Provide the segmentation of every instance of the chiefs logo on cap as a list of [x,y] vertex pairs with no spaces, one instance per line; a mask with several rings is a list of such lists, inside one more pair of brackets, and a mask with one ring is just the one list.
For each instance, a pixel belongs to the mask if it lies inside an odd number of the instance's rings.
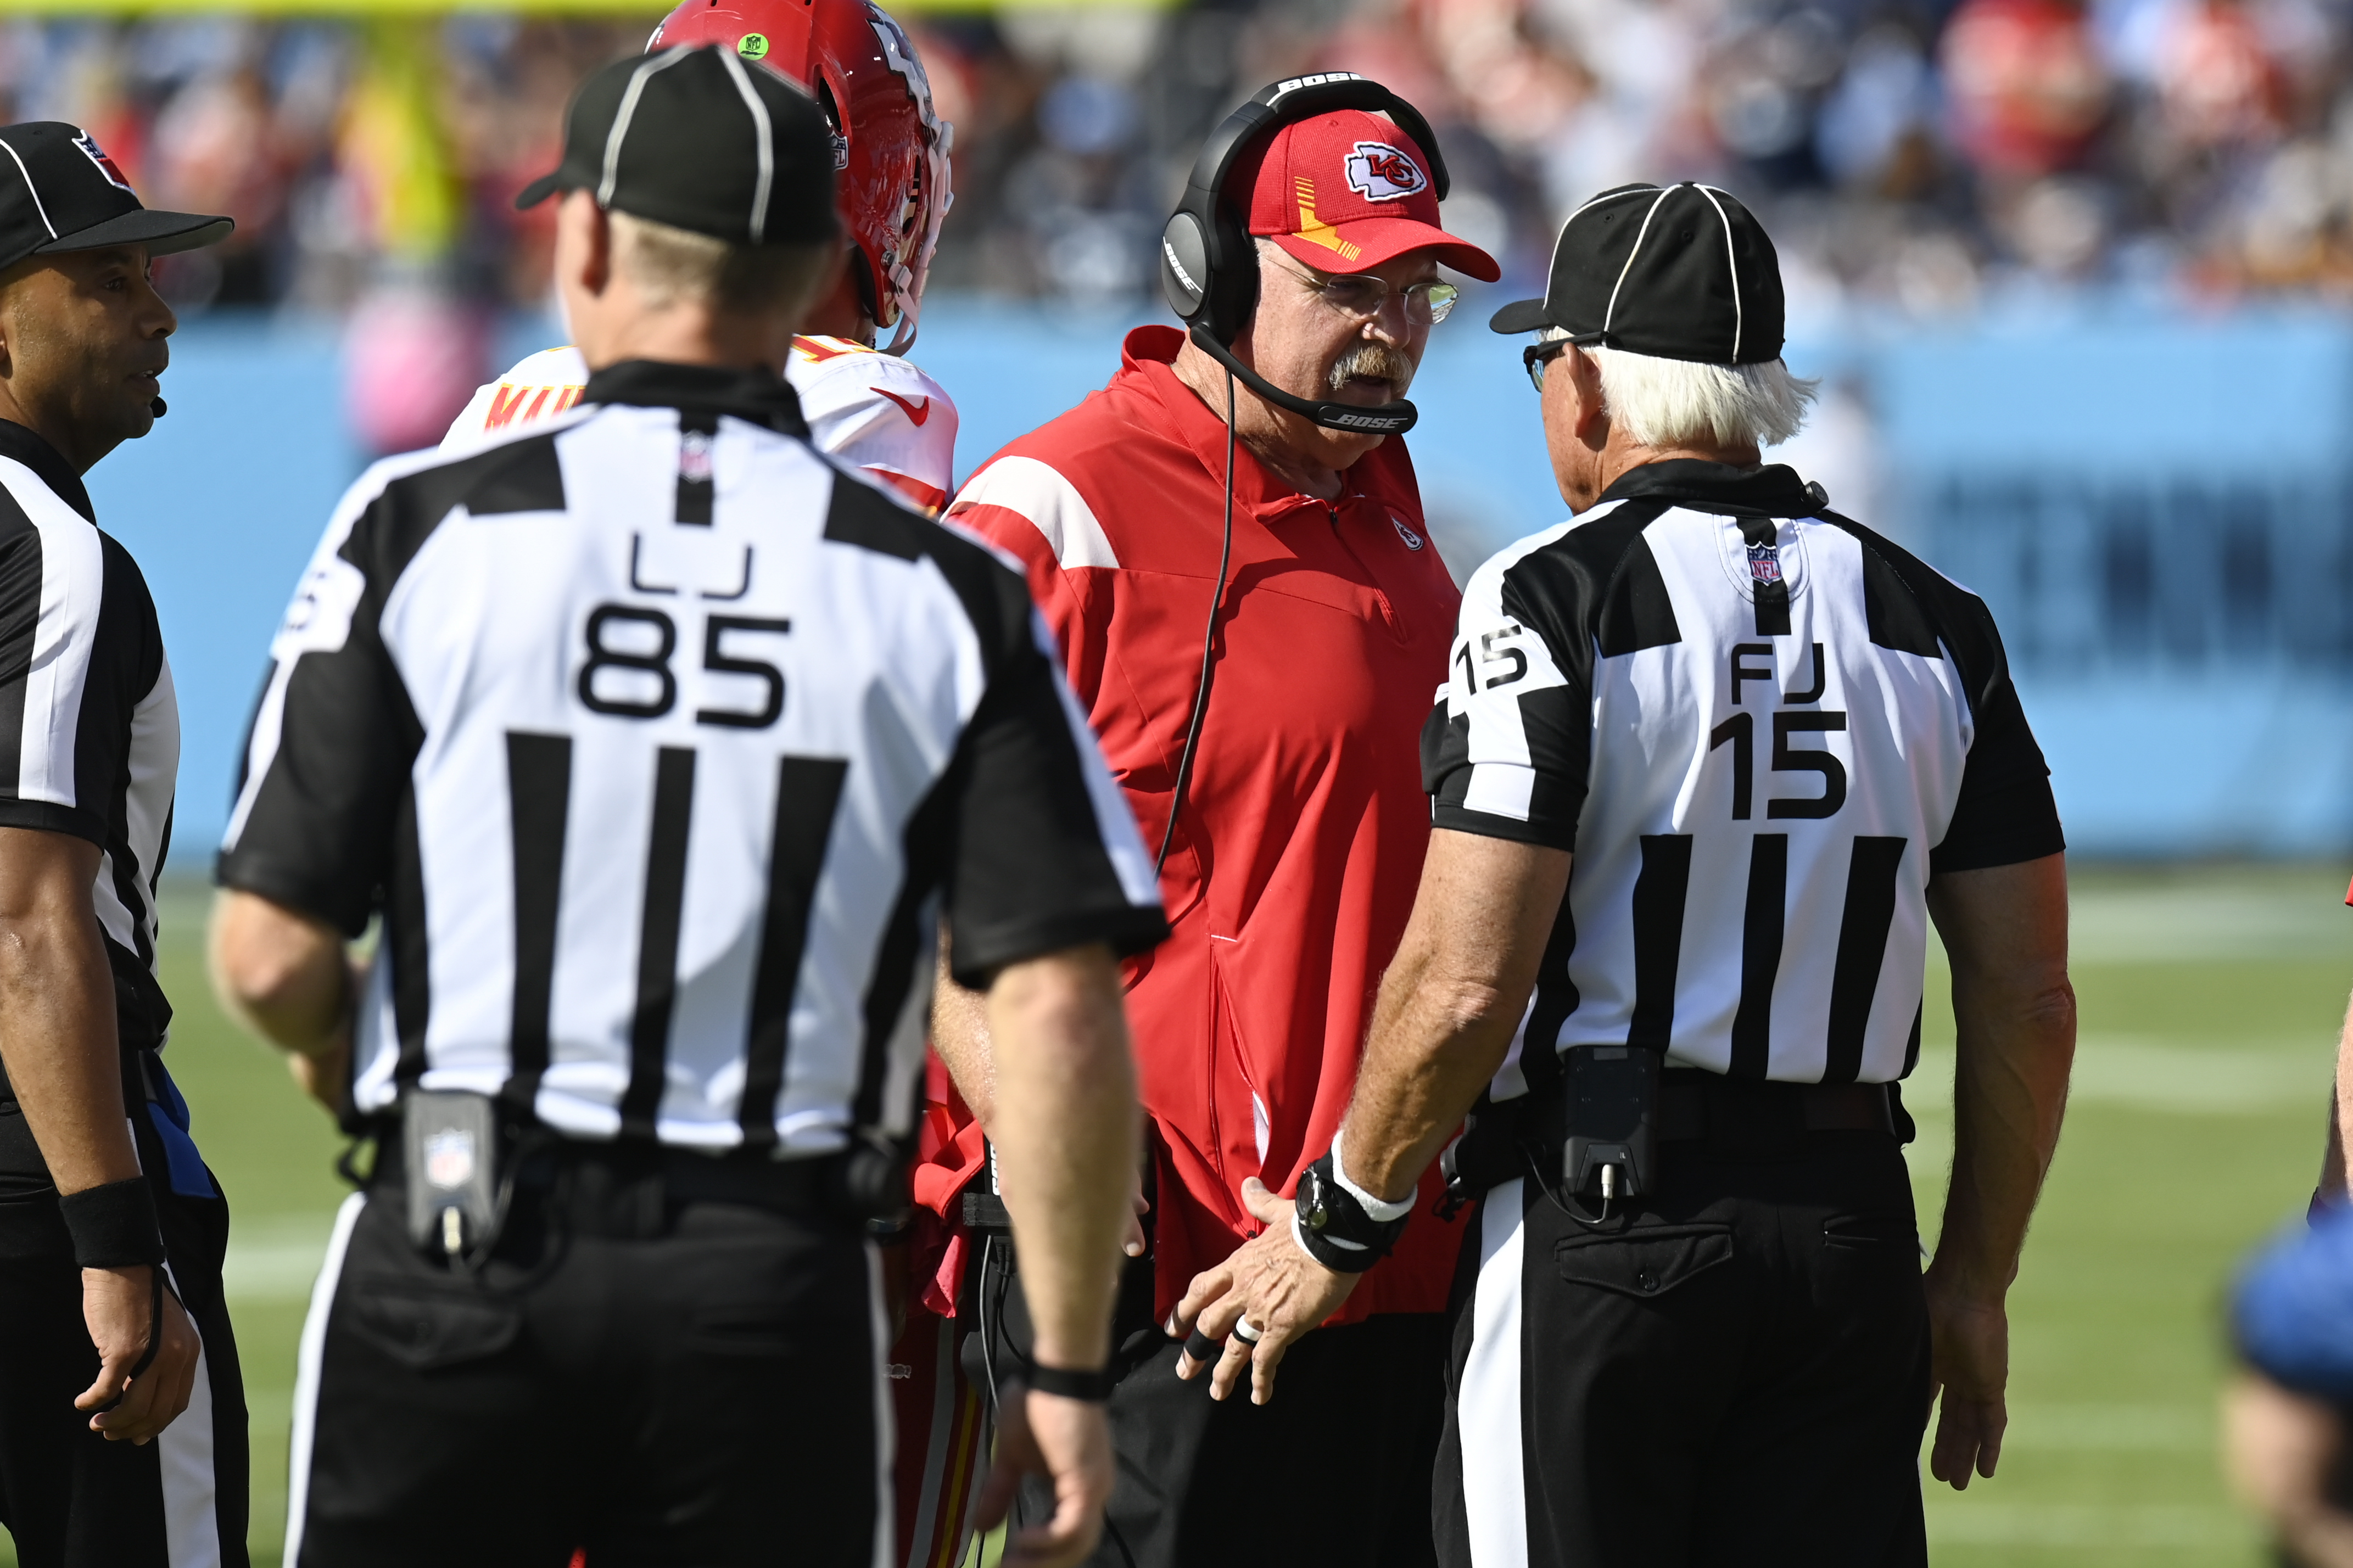
[[84,131],[78,133],[72,143],[90,160],[111,184],[126,192],[132,192],[132,187],[115,162],[102,151],[88,132]]
[[1356,142],[1354,153],[1345,159],[1345,175],[1351,189],[1373,202],[1398,200],[1418,194],[1428,185],[1427,174],[1409,153],[1390,144],[1376,142]]

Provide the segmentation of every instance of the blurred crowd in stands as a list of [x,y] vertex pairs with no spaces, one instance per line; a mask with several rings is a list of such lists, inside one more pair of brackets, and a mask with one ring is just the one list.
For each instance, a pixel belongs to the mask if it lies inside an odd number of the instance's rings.
[[[1706,177],[1766,212],[1781,242],[1796,321],[1847,310],[1949,315],[2004,291],[2100,285],[2200,300],[2261,291],[2353,292],[2353,0],[1206,0],[1191,6],[907,13],[945,115],[956,123],[955,189],[933,288],[1125,304],[1152,288],[1155,236],[1202,134],[1232,103],[1276,76],[1320,67],[1364,70],[1406,93],[1438,123],[1455,180],[1449,225],[1504,255],[1522,282],[1540,275],[1553,227],[1585,195],[1633,178]],[[658,12],[627,23],[518,20],[475,14],[435,21],[18,20],[0,26],[0,113],[80,122],[127,167],[152,203],[236,215],[235,242],[169,262],[167,287],[185,306],[488,310],[532,304],[544,289],[547,215],[513,213],[512,194],[554,161],[562,103],[584,72],[641,46]]]

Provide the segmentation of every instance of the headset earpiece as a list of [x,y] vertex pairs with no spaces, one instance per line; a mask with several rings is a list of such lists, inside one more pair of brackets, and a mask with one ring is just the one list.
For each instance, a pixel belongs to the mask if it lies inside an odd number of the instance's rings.
[[1190,324],[1199,317],[1207,306],[1211,274],[1208,236],[1198,215],[1182,207],[1166,221],[1162,240],[1160,276],[1164,295],[1179,318]]

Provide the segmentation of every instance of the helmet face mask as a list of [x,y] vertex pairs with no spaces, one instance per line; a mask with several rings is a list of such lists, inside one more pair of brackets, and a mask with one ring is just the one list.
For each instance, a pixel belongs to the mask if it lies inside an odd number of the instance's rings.
[[944,216],[952,201],[949,161],[954,128],[937,116],[924,68],[902,26],[868,0],[684,0],[656,30],[649,48],[696,43],[719,43],[782,74],[817,99],[834,132],[839,213],[856,253],[852,263],[862,301],[879,328],[891,331],[888,353],[902,353],[914,342],[920,300]]

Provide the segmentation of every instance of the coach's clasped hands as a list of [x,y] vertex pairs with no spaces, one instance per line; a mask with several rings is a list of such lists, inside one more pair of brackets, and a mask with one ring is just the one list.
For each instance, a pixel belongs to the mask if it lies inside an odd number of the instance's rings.
[[[1225,1342],[1211,1375],[1210,1396],[1222,1401],[1234,1390],[1246,1366],[1250,1369],[1252,1404],[1264,1405],[1271,1401],[1276,1371],[1289,1345],[1319,1325],[1345,1302],[1360,1277],[1326,1269],[1303,1250],[1293,1235],[1293,1202],[1276,1195],[1254,1177],[1244,1182],[1241,1195],[1251,1215],[1268,1227],[1219,1265],[1198,1275],[1164,1328],[1170,1337],[1183,1341],[1197,1330],[1209,1340]],[[1179,1357],[1178,1376],[1189,1381],[1206,1363],[1186,1353]],[[1254,1344],[1233,1331],[1235,1324],[1245,1318],[1261,1333]]]

